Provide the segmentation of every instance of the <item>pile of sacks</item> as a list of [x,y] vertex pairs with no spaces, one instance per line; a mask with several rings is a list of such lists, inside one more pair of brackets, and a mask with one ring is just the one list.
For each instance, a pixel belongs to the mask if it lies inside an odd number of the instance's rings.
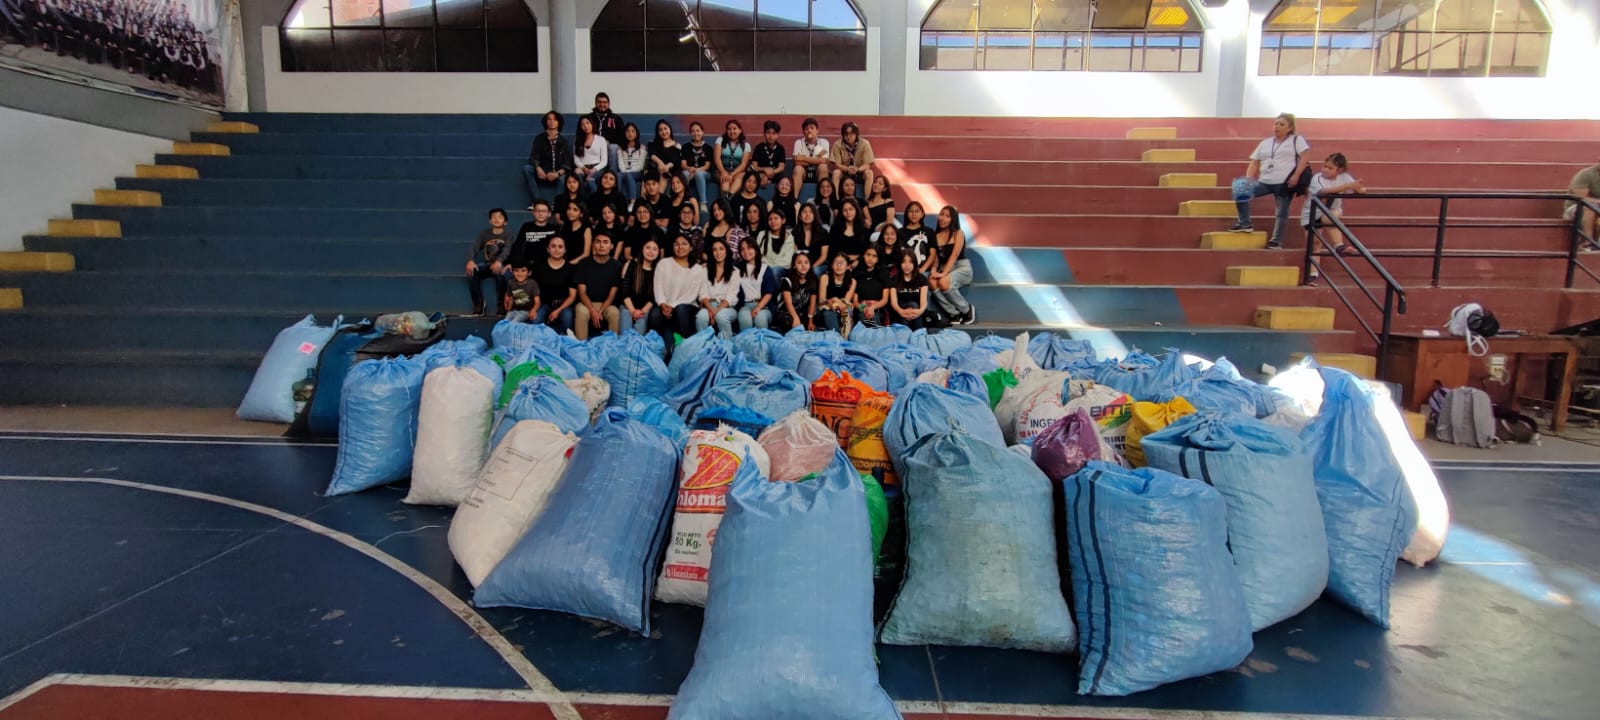
[[[748,330],[728,341],[706,331],[682,340],[666,364],[660,337],[629,332],[580,342],[535,325],[500,324],[492,348],[480,339],[441,342],[414,356],[363,361],[350,368],[341,396],[340,451],[329,494],[352,492],[411,478],[406,502],[458,507],[449,532],[450,549],[475,589],[475,604],[546,609],[599,619],[648,637],[651,600],[705,606],[706,618],[695,662],[671,717],[782,717],[807,707],[807,717],[898,717],[878,682],[872,642],[981,646],[1079,654],[1081,694],[1122,695],[1237,666],[1252,650],[1251,633],[1297,615],[1324,593],[1387,628],[1389,586],[1397,556],[1421,565],[1437,555],[1448,520],[1435,478],[1400,471],[1409,440],[1389,399],[1347,373],[1302,363],[1265,386],[1244,378],[1226,361],[1189,365],[1178,352],[1100,360],[1084,342],[1052,336],[973,339],[962,332],[858,327],[850,340],[830,332]],[[874,575],[893,597],[874,627]]]

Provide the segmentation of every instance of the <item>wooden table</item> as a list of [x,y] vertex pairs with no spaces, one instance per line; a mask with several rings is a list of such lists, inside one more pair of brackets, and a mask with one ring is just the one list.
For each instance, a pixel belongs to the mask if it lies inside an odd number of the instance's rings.
[[[1384,379],[1401,385],[1406,408],[1425,412],[1435,379],[1448,388],[1469,385],[1474,366],[1487,368],[1488,356],[1474,357],[1468,353],[1465,338],[1450,336],[1432,337],[1397,333],[1392,335],[1385,361]],[[1577,347],[1568,336],[1525,335],[1488,338],[1489,355],[1506,355],[1518,361],[1511,371],[1510,385],[1511,403],[1516,406],[1520,393],[1522,370],[1520,359],[1524,356],[1563,356],[1564,362],[1551,424],[1553,431],[1560,432],[1565,428],[1578,358]]]

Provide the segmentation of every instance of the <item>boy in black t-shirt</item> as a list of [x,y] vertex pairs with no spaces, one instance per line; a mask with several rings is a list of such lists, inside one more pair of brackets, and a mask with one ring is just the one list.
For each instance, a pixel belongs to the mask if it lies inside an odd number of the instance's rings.
[[511,272],[511,282],[503,297],[503,307],[508,313],[507,318],[522,322],[528,322],[530,316],[538,311],[539,305],[539,288],[537,282],[532,278],[530,268],[526,265],[513,265]]
[[785,152],[778,140],[781,129],[779,122],[767,119],[763,128],[763,141],[753,149],[752,172],[760,177],[760,187],[766,188],[784,173],[786,161]]
[[616,302],[621,282],[621,264],[612,257],[614,244],[609,234],[601,232],[594,235],[591,242],[593,254],[576,266],[574,273],[578,290],[575,310],[574,335],[580,340],[588,340],[591,330],[599,330],[603,327],[614,333],[620,332],[620,312]]
[[505,294],[506,284],[504,273],[506,260],[509,254],[512,237],[506,230],[506,212],[500,208],[493,208],[488,214],[490,227],[478,233],[465,266],[467,284],[475,315],[483,315],[487,309],[482,292],[482,279],[493,278],[496,290],[495,314],[499,314],[498,299]]
[[512,265],[520,264],[532,267],[545,260],[545,242],[559,231],[559,225],[552,220],[550,204],[543,200],[536,200],[529,208],[533,215],[533,220],[522,224],[513,239],[506,261]]

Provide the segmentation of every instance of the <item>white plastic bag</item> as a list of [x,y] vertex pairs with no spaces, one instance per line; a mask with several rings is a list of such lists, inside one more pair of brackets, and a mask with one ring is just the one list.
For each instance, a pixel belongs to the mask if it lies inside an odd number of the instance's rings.
[[607,403],[610,393],[610,385],[604,379],[589,373],[584,373],[582,377],[565,381],[566,386],[583,401],[588,408],[591,422],[595,419]]
[[451,552],[475,588],[481,583],[540,514],[563,472],[576,437],[545,421],[528,420],[516,423],[497,447],[479,475],[476,483],[463,500],[451,522],[448,537]]
[[790,482],[801,480],[809,475],[823,472],[833,460],[839,447],[836,436],[825,424],[802,411],[796,411],[766,429],[757,440],[770,459],[771,481]]
[[1064,407],[1067,415],[1073,414],[1080,408],[1088,412],[1101,436],[1119,456],[1124,452],[1128,429],[1131,422],[1133,401],[1131,396],[1108,386],[1093,383],[1073,381],[1069,386],[1070,399]]
[[656,595],[660,601],[705,606],[713,545],[726,505],[726,494],[741,464],[747,456],[754,460],[763,477],[770,477],[770,460],[764,449],[748,435],[721,423],[716,430],[696,430],[690,433],[680,465],[680,482],[671,535]]
[[486,456],[495,399],[495,383],[472,368],[449,365],[431,370],[425,377],[419,411],[417,440],[414,455],[411,489],[404,502],[412,504],[457,506],[475,483]]

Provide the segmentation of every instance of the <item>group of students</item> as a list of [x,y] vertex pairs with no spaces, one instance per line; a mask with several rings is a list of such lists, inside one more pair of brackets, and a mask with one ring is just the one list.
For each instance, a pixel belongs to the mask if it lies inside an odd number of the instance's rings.
[[9,0],[0,3],[0,33],[26,46],[36,46],[94,64],[104,64],[127,72],[143,74],[149,79],[213,93],[221,86],[220,68],[212,62],[205,36],[193,23],[184,4],[143,2],[136,0]]
[[[573,142],[560,134],[565,123],[560,113],[547,113],[523,171],[533,202],[533,219],[511,233],[503,209],[489,211],[490,227],[480,232],[465,268],[475,313],[504,312],[586,338],[593,332],[630,327],[686,336],[713,324],[723,336],[746,328],[849,330],[854,323],[935,326],[975,323],[976,312],[960,291],[973,280],[958,209],[942,207],[930,228],[922,204],[908,202],[901,224],[888,179],[873,172],[873,151],[854,123],[845,123],[837,143],[818,137],[818,121],[807,117],[790,157],[779,142],[780,124],[764,122],[762,142],[752,148],[737,120],[729,120],[721,137],[709,143],[699,122],[690,124],[690,142],[678,143],[669,122],[658,121],[653,139],[642,146],[637,128],[611,112],[608,96],[600,93],[594,111],[581,118]],[[481,284],[493,278],[500,302],[496,308],[485,305]],[[814,184],[814,194],[802,201],[800,190]]]

